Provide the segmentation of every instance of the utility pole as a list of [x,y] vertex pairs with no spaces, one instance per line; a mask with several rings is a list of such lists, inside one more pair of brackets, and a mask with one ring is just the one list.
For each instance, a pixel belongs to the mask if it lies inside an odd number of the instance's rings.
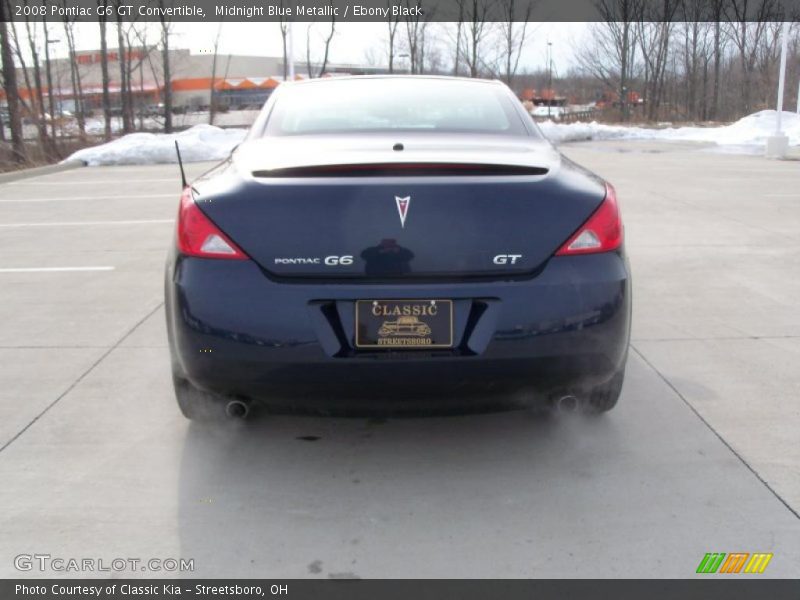
[[774,135],[767,138],[766,151],[766,157],[780,159],[785,158],[788,150],[788,137],[782,132],[782,117],[785,82],[786,60],[788,42],[788,32],[789,34],[788,22],[783,22],[782,29],[782,34],[781,53],[777,102],[776,127]]

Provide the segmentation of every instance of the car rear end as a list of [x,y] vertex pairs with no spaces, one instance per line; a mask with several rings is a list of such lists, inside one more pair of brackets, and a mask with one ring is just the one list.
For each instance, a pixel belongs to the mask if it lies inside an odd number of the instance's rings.
[[[242,153],[184,191],[175,246],[167,268],[167,314],[174,371],[193,386],[228,398],[265,402],[274,408],[432,410],[487,403],[537,404],[564,395],[591,396],[592,391],[620,383],[627,354],[630,320],[630,277],[622,239],[622,225],[613,187],[558,155],[547,143],[532,136],[393,134],[379,133],[366,135],[321,135],[246,143]],[[298,161],[298,148],[309,148],[308,155]]]

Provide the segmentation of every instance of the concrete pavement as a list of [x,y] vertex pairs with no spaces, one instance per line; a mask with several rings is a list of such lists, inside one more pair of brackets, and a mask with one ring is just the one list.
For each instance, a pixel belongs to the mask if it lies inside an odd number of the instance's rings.
[[[83,169],[0,186],[0,577],[20,576],[12,561],[20,553],[45,553],[60,557],[194,558],[194,576],[340,577],[689,577],[706,552],[774,552],[765,576],[800,576],[800,411],[797,406],[800,323],[796,311],[800,207],[800,166],[752,157],[716,155],[681,146],[645,146],[630,142],[567,146],[564,152],[614,182],[624,211],[635,286],[633,345],[623,396],[616,410],[599,419],[540,417],[518,412],[423,419],[364,420],[281,416],[211,428],[188,423],[179,414],[172,398],[162,307],[162,267],[179,198],[176,166]],[[23,269],[101,268],[106,270],[28,271]],[[124,576],[159,576],[165,573],[124,571]]]

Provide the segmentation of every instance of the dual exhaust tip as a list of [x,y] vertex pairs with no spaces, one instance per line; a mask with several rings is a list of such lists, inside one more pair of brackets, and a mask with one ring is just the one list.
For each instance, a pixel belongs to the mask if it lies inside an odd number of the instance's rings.
[[583,404],[575,395],[567,394],[556,398],[553,405],[557,412],[571,414],[581,411],[583,407]]
[[239,419],[244,420],[250,415],[250,407],[248,403],[241,400],[231,400],[226,404],[225,411],[228,418],[235,419]]
[[[557,397],[554,401],[553,405],[557,412],[569,414],[573,414],[578,412],[583,409],[583,404],[576,396],[569,394]],[[229,401],[226,405],[225,412],[228,418],[244,420],[250,415],[250,406],[247,402],[237,399]]]

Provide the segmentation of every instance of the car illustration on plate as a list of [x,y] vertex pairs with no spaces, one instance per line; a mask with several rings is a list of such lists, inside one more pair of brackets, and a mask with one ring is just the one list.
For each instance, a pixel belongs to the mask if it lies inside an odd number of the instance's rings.
[[420,336],[426,336],[431,334],[431,328],[425,323],[421,321],[415,316],[401,316],[395,321],[385,321],[377,332],[381,336],[409,335]]

